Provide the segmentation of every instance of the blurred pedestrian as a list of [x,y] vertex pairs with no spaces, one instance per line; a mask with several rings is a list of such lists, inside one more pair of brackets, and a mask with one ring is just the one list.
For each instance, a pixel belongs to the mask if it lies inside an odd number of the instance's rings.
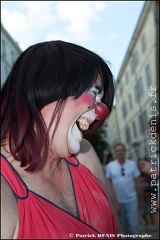
[[[142,218],[144,229],[147,233],[150,229],[150,225],[153,230],[154,222],[153,214],[151,214],[151,193],[153,192],[153,188],[151,186],[151,179],[149,175],[142,172],[141,173],[141,178],[142,184],[144,191],[144,195],[145,207],[142,209],[140,209],[140,213]],[[147,156],[145,159],[145,161],[150,161]],[[141,169],[140,165],[139,163],[139,168],[141,172]]]
[[139,207],[144,209],[144,201],[143,190],[140,179],[140,175],[141,175],[137,165],[134,160],[126,159],[126,149],[124,144],[120,143],[119,143],[115,145],[114,151],[115,157],[116,159],[106,165],[106,174],[107,178],[111,181],[114,190],[119,204],[121,209],[121,222],[123,227],[127,234],[128,233],[135,234],[139,234],[139,227],[140,223],[139,212]]

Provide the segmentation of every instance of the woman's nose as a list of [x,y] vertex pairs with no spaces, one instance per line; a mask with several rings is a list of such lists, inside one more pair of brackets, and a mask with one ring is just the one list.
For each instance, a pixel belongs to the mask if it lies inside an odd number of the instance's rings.
[[108,108],[105,104],[101,102],[97,102],[97,104],[96,102],[94,108],[95,112],[97,121],[98,120],[103,120],[107,118],[110,112]]

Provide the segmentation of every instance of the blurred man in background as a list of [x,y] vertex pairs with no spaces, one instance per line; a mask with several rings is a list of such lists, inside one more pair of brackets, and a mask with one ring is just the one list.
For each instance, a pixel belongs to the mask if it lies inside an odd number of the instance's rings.
[[144,208],[144,199],[143,190],[141,182],[140,177],[141,174],[135,161],[126,159],[126,149],[124,144],[120,143],[119,143],[115,145],[114,151],[116,159],[106,165],[106,176],[111,182],[121,209],[120,214],[121,212],[121,222],[123,227],[127,234],[128,233],[135,234],[139,234],[139,227],[140,223],[139,214],[139,209],[138,211],[139,203],[141,208]]

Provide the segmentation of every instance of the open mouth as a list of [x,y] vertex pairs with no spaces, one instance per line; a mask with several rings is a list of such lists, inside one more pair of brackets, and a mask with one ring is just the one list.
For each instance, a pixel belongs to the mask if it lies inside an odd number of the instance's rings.
[[80,117],[76,122],[78,128],[80,132],[85,132],[83,131],[88,130],[93,121],[92,121],[89,119],[84,117]]

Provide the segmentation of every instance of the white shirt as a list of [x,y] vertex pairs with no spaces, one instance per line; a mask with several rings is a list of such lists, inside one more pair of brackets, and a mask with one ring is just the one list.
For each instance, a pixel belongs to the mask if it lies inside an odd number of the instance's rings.
[[[136,164],[133,160],[127,160],[129,159],[125,160],[124,164],[122,165],[119,164],[118,160],[115,160],[107,164],[105,167],[106,176],[110,179],[111,179],[116,196],[119,203],[126,203],[130,201],[135,200],[137,197],[137,193],[135,187],[134,179],[140,176],[141,174]],[[124,170],[124,177],[122,174],[122,167]]]

